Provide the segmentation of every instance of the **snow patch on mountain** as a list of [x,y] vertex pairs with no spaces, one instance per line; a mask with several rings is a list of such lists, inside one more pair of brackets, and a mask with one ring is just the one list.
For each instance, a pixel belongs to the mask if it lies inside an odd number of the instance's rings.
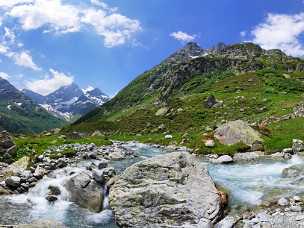
[[31,91],[27,90],[23,90],[24,93],[45,109],[50,113],[57,117],[63,118],[68,121],[71,121],[75,119],[75,116],[78,117],[83,115],[102,105],[110,99],[107,95],[97,88],[89,86],[85,89],[80,89],[79,86],[74,83],[70,85],[62,87],[50,94],[46,96],[42,96]]

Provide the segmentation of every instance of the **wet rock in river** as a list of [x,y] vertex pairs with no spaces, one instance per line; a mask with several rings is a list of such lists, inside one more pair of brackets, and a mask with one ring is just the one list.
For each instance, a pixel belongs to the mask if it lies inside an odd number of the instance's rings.
[[21,178],[16,176],[12,176],[8,178],[5,181],[6,186],[10,188],[11,189],[15,189],[19,187],[21,183]]
[[216,188],[206,169],[196,161],[194,156],[187,153],[178,152],[174,152],[137,163],[130,167],[121,175],[117,179],[110,189],[110,206],[114,211],[116,220],[119,225],[123,227],[186,227],[208,227],[220,219],[223,212],[223,208],[219,192]]
[[96,182],[96,181],[91,178],[91,173],[87,171],[84,171],[76,175],[69,180],[67,182],[65,185],[67,189],[70,193],[71,201],[74,202],[80,206],[84,208],[86,208],[94,212],[99,212],[102,210],[103,200],[102,186]]
[[223,164],[232,163],[233,162],[233,158],[231,156],[227,155],[224,155],[220,156],[220,157],[216,159],[212,159],[211,162],[214,163],[219,164]]
[[249,161],[258,159],[264,156],[265,155],[264,153],[259,151],[254,151],[256,152],[252,152],[238,153],[234,154],[233,159],[235,161]]
[[290,167],[286,168],[282,171],[282,177],[287,178],[293,178],[302,177],[300,176],[304,177],[304,165],[302,164],[298,164],[300,165],[294,165]]
[[56,196],[61,194],[61,192],[60,188],[56,186],[50,185],[48,188],[50,196],[51,195],[56,195]]

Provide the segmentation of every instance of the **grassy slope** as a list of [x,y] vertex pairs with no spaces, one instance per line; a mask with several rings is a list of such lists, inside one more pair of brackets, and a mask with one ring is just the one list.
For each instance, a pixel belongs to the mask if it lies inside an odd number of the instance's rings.
[[8,110],[8,102],[0,102],[0,127],[11,132],[16,133],[37,133],[41,131],[64,126],[65,122],[64,121],[54,117],[39,107],[31,105],[26,105],[24,108],[14,104],[14,103],[10,104],[11,108]]
[[[172,96],[167,105],[170,111],[165,116],[156,116],[155,114],[159,108],[153,105],[153,97],[144,102],[126,109],[118,109],[103,117],[95,116],[90,121],[81,123],[72,127],[73,130],[86,131],[91,131],[98,129],[109,132],[112,137],[116,139],[125,140],[136,139],[143,142],[155,142],[163,144],[173,143],[180,143],[183,137],[187,139],[185,145],[198,149],[202,152],[228,153],[242,148],[242,146],[236,147],[224,147],[219,145],[211,151],[203,146],[203,139],[205,138],[206,128],[213,128],[222,121],[229,120],[243,119],[251,123],[255,122],[259,122],[270,116],[281,116],[285,114],[290,113],[295,105],[303,100],[304,83],[299,78],[304,77],[304,73],[293,73],[287,74],[279,70],[263,70],[252,73],[248,73],[235,75],[231,73],[223,73],[216,75],[211,75],[207,78],[200,75],[194,77],[186,83]],[[303,126],[304,119],[297,119],[271,126],[272,137],[265,136],[265,145],[267,150],[271,151],[290,146],[292,138],[302,137],[302,132],[293,130],[295,126]],[[224,106],[210,109],[204,107],[203,102],[211,94],[224,102]],[[164,140],[163,132],[167,132],[174,135],[173,141]],[[163,130],[158,130],[158,127],[162,124],[166,125]],[[285,132],[290,135],[284,138]],[[292,123],[296,120],[296,124]]]
[[[185,63],[167,65],[165,62],[140,76],[131,83],[114,98],[100,108],[79,119],[76,123],[64,130],[67,131],[80,131],[89,133],[98,129],[116,139],[136,139],[143,142],[155,142],[164,144],[184,142],[184,145],[195,148],[204,153],[210,152],[221,153],[245,149],[239,144],[236,148],[217,145],[213,151],[204,147],[204,139],[211,136],[211,131],[206,129],[213,129],[219,124],[228,120],[242,119],[252,123],[259,123],[271,116],[281,116],[292,112],[293,107],[303,100],[304,84],[302,80],[304,73],[296,70],[303,68],[303,60],[288,57],[278,50],[265,53],[258,46],[251,44],[238,44],[228,47],[222,54],[213,53],[205,57],[196,58]],[[267,130],[272,130],[271,135],[265,136],[266,149],[271,151],[290,145],[290,141],[284,143],[276,139],[281,132],[273,125]],[[209,95],[214,95],[217,99],[223,101],[224,106],[210,109],[204,107],[204,102]],[[164,115],[158,116],[154,114],[164,106],[170,110]],[[172,141],[164,140],[164,134],[175,135]],[[302,118],[296,121],[302,122]],[[163,100],[164,94],[167,99]],[[204,67],[208,67],[207,72]]]

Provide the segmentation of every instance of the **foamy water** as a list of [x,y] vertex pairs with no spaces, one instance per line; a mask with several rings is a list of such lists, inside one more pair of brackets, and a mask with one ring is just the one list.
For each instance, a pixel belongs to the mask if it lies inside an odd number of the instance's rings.
[[[104,199],[103,206],[104,210],[99,213],[93,213],[85,209],[80,208],[75,204],[69,201],[69,193],[64,185],[70,178],[85,170],[88,163],[87,161],[82,161],[77,164],[77,167],[69,167],[57,170],[40,180],[34,188],[32,188],[27,194],[14,195],[6,197],[0,196],[0,224],[27,224],[37,220],[52,220],[60,222],[64,224],[68,227],[75,227],[79,228],[84,227],[113,228],[117,228],[113,221],[113,213],[109,206],[108,189],[104,188],[100,189],[106,197]],[[113,162],[109,165],[115,167],[120,172],[134,163],[149,157],[152,157],[166,152],[164,151],[144,144],[130,143],[125,145],[128,149],[133,150],[139,155],[137,157]],[[52,203],[48,202],[45,198],[49,192],[48,188],[50,185],[58,187],[62,193],[58,196],[58,200]]]
[[271,197],[287,194],[304,192],[304,186],[292,184],[293,179],[285,178],[282,177],[282,173],[285,168],[288,168],[294,165],[304,164],[304,160],[295,154],[291,160],[285,161],[256,161],[258,162],[243,164],[245,163],[226,165],[218,165],[210,164],[208,169],[210,174],[216,183],[228,189],[232,199],[237,203],[247,203],[253,205],[257,205],[261,204],[263,200],[267,199],[267,197]]

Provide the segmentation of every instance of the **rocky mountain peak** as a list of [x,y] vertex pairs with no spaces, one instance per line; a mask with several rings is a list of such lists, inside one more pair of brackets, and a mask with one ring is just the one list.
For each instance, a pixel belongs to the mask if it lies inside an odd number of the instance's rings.
[[43,96],[34,92],[27,90],[23,90],[24,94],[29,97],[48,111],[55,116],[70,121],[90,111],[108,101],[109,97],[99,89],[97,88],[90,87],[86,89],[81,89],[77,84],[73,83],[67,86],[63,86],[57,90],[47,96]]
[[204,55],[204,54],[206,51],[200,47],[197,43],[193,42],[189,42],[182,48],[169,57],[166,61],[165,59],[165,63],[169,63],[176,64],[189,61],[190,60],[198,57]]

